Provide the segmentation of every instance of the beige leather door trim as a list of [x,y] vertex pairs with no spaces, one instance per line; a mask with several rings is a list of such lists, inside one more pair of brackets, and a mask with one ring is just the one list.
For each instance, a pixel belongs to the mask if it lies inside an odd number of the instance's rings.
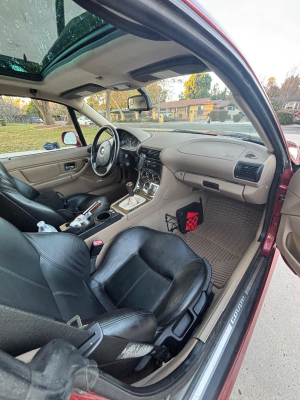
[[290,182],[284,203],[282,209],[282,215],[276,239],[277,246],[283,256],[294,271],[300,276],[300,169],[293,176]]
[[[22,156],[6,158],[1,160],[11,175],[41,191],[50,188],[63,193],[66,197],[77,193],[86,193],[102,191],[105,187],[117,184],[120,179],[120,169],[116,168],[111,175],[104,179],[100,180],[94,173],[91,166],[90,155],[86,150],[90,147],[70,148]],[[65,171],[65,163],[74,163],[75,169]]]

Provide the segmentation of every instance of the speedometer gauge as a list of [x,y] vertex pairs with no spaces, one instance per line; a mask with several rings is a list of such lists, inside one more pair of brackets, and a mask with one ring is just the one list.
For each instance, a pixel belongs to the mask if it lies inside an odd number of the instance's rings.
[[122,147],[129,148],[131,147],[131,135],[128,133],[124,133],[122,138],[121,145]]
[[133,136],[131,138],[131,143],[130,143],[132,148],[136,148],[138,146],[139,142],[137,138]]
[[122,148],[131,149],[136,149],[140,142],[139,141],[136,137],[129,133],[130,132],[123,131],[120,141],[120,145]]

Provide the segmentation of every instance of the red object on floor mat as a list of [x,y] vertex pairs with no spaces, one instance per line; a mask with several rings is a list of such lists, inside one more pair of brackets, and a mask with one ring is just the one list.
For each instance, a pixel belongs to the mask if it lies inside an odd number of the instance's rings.
[[199,213],[197,212],[188,212],[187,214],[186,231],[195,230],[197,229],[198,223],[198,217]]

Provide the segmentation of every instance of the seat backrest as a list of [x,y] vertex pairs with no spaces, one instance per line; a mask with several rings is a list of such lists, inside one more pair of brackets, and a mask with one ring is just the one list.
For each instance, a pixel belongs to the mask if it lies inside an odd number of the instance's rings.
[[107,307],[130,308],[138,307],[154,313],[158,322],[158,329],[163,330],[179,319],[198,296],[208,288],[211,278],[211,266],[193,252],[181,238],[174,234],[169,234],[138,226],[123,232],[114,242],[100,267],[91,278],[91,287],[101,303]]
[[89,251],[84,241],[74,235],[63,233],[33,233],[25,234],[0,217],[0,304],[20,310],[45,316],[66,322],[78,314],[83,319],[93,319],[106,311],[97,300],[89,286],[90,258]]
[[57,228],[65,222],[65,218],[57,212],[49,207],[35,202],[34,199],[38,197],[40,193],[29,185],[11,176],[6,169],[4,165],[0,162],[0,216],[4,218],[20,229],[22,231],[33,232],[37,231],[37,222],[42,220],[49,224],[54,226]]

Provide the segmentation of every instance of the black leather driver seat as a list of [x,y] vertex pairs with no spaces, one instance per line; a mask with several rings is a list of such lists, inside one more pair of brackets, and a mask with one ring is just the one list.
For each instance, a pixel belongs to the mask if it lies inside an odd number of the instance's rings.
[[73,220],[77,214],[85,210],[93,203],[99,199],[102,205],[95,211],[98,213],[109,209],[110,205],[106,197],[87,194],[78,194],[62,199],[55,191],[49,191],[51,196],[45,196],[32,187],[10,175],[2,163],[0,161],[0,216],[6,219],[22,231],[27,232],[37,232],[37,222],[43,221],[57,228],[67,221]]
[[[45,316],[66,322],[78,314],[84,323],[96,321],[104,315],[117,315],[114,321],[106,324],[106,330],[117,325],[117,336],[121,336],[134,326],[135,334],[142,341],[146,336],[148,341],[154,341],[164,331],[181,318],[190,306],[203,294],[208,290],[211,278],[211,269],[208,263],[199,257],[177,235],[158,232],[144,227],[131,228],[120,235],[112,245],[99,269],[90,278],[90,257],[88,248],[83,240],[74,235],[63,233],[22,233],[8,222],[0,218],[0,304],[17,309]],[[120,315],[121,309],[126,309],[126,315]],[[152,321],[157,321],[157,328]],[[128,309],[131,313],[128,318]]]

